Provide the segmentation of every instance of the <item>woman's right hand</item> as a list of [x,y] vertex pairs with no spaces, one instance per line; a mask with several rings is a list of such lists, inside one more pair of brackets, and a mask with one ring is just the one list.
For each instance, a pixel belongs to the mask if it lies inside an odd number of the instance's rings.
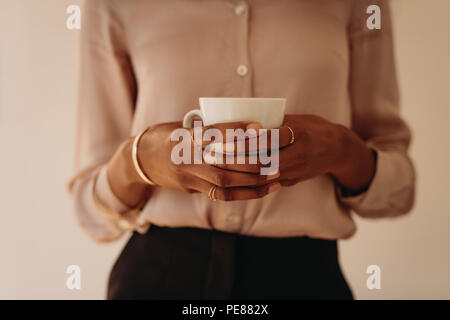
[[[172,150],[180,142],[171,140],[171,136],[175,129],[183,128],[181,122],[161,123],[152,127],[142,136],[138,148],[138,157],[141,168],[150,179],[159,187],[165,187],[180,190],[191,193],[196,192],[208,194],[212,186],[216,186],[215,198],[222,201],[241,200],[260,198],[279,189],[280,185],[277,181],[279,173],[269,176],[264,175],[226,170],[208,164],[204,161],[200,164],[176,164],[171,161]],[[135,169],[132,160],[132,149],[133,139],[129,139],[122,144],[108,165],[108,177],[113,193],[128,206],[132,207],[139,203],[148,194],[151,187],[140,178]],[[227,128],[241,128],[245,131],[249,123],[237,122],[235,123],[220,124],[207,127],[221,130],[225,134]],[[193,144],[191,143],[191,155],[194,154]]]

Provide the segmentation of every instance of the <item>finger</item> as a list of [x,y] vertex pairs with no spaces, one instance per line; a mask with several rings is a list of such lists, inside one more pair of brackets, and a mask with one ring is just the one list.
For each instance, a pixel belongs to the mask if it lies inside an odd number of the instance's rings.
[[275,182],[262,186],[251,188],[240,187],[232,188],[224,188],[203,182],[198,185],[197,190],[205,194],[210,196],[214,199],[224,201],[248,200],[261,198],[280,189],[281,186],[279,182]]
[[218,168],[229,171],[250,173],[254,174],[271,175],[277,173],[280,165],[280,158],[278,154],[278,149],[269,153],[259,152],[261,153],[241,154],[236,155],[232,154],[215,153],[214,155],[208,152],[204,152],[204,158],[207,163]]
[[[228,163],[225,161],[222,163],[213,164],[213,166],[226,171],[235,172],[245,173],[259,175],[268,175],[274,175],[279,173],[278,166],[274,166],[272,169],[270,165],[261,165],[260,163],[252,164],[247,161],[241,164],[235,163]],[[247,158],[250,159],[250,157]]]
[[273,183],[266,185],[253,188],[221,188],[217,187],[214,195],[216,199],[224,201],[249,200],[261,198],[271,193],[275,192],[279,190],[281,186],[279,182],[273,182]]
[[281,148],[288,146],[291,142],[292,136],[291,130],[288,129],[291,127],[285,126],[280,127],[272,129],[259,129],[256,131],[258,140],[266,139],[267,143],[267,149],[273,149],[272,145],[276,144],[275,149],[276,147]]
[[235,172],[257,174],[257,175],[266,176],[270,177],[279,175],[279,171],[278,167],[274,167],[266,166],[264,167],[260,165],[238,164],[222,164],[218,165],[214,165],[218,168],[222,169],[226,171]]
[[[229,141],[233,141],[237,139],[236,135],[239,137],[242,135],[244,135],[251,136],[255,132],[255,128],[263,128],[259,123],[251,121],[243,121],[239,122],[220,123],[201,127],[196,127],[189,129],[192,137],[196,144],[205,146],[213,142],[225,142],[227,138]],[[230,130],[235,134],[229,134]],[[247,127],[251,129],[247,132]]]
[[259,170],[257,173],[224,170],[220,168],[206,164],[196,164],[194,165],[185,165],[183,169],[184,172],[196,178],[199,178],[217,186],[225,188],[234,187],[251,187],[264,185],[276,180],[280,176],[279,172],[276,172],[272,175],[263,175],[259,174]]
[[266,152],[269,150],[281,149],[289,145],[293,139],[292,131],[286,126],[269,130],[265,129],[260,129],[255,131],[256,135],[252,134],[237,135],[235,139],[227,137],[221,145],[221,141],[215,141],[211,143],[210,151],[215,151],[229,153],[239,153]]
[[204,130],[213,129],[218,129],[226,133],[226,129],[240,129],[247,130],[248,128],[256,130],[262,128],[262,125],[255,121],[239,121],[235,122],[231,122],[217,123],[212,125],[204,126]]

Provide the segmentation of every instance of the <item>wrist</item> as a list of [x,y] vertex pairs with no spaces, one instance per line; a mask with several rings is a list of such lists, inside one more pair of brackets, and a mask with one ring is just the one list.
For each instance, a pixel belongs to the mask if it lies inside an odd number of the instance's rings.
[[338,160],[335,167],[331,170],[331,174],[342,187],[352,192],[361,192],[367,188],[372,180],[375,172],[376,160],[373,150],[367,146],[365,142],[351,130],[343,126],[339,126],[338,135],[340,142],[337,153]]
[[132,159],[132,149],[133,139],[128,139],[121,145],[107,166],[108,179],[113,193],[123,202],[128,206],[133,207],[142,201],[143,197],[148,197],[148,193],[150,189],[150,186],[142,180],[136,171]]

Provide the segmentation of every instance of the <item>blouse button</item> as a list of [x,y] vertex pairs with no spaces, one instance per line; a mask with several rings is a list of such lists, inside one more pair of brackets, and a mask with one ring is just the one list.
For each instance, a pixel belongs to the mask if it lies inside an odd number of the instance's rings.
[[243,4],[239,4],[239,5],[235,7],[235,11],[234,11],[237,16],[239,16],[243,15],[246,11],[246,6]]
[[240,65],[238,66],[236,71],[239,76],[243,77],[248,74],[248,69],[246,65]]
[[234,227],[240,222],[240,218],[237,214],[233,213],[228,216],[227,217],[226,219],[228,223]]

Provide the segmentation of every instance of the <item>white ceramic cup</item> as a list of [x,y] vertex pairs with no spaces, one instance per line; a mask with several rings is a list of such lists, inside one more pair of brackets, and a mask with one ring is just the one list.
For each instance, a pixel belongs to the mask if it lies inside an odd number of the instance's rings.
[[196,116],[201,118],[204,125],[211,125],[219,123],[246,121],[255,121],[260,123],[264,128],[268,129],[280,127],[283,122],[286,102],[286,98],[245,98],[211,97],[199,97],[200,108],[189,111],[184,117],[183,124],[183,128],[192,128],[192,119]]

